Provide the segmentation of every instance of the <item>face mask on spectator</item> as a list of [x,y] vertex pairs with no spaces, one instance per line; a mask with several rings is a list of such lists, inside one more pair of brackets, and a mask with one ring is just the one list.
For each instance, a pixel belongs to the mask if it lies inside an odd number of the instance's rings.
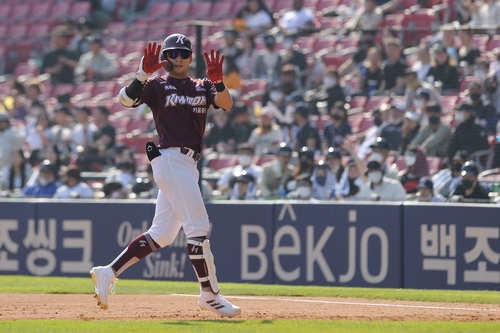
[[324,186],[326,182],[326,176],[318,176],[316,177],[316,181],[320,186]]
[[455,117],[456,122],[460,124],[461,123],[465,120],[465,114],[462,110],[462,112],[456,112]]
[[489,94],[493,94],[497,91],[497,87],[493,86],[490,86],[486,87],[486,89]]
[[41,177],[39,177],[38,181],[40,185],[40,186],[44,186],[48,184],[48,181],[45,179]]
[[323,84],[327,89],[330,88],[334,87],[337,83],[337,79],[331,76],[325,76],[323,79]]
[[453,163],[452,166],[452,171],[456,172],[460,172],[462,168],[462,164],[460,163]]
[[462,183],[464,187],[468,189],[472,188],[473,185],[473,181],[471,180],[462,180]]
[[311,190],[309,187],[305,186],[299,186],[296,191],[300,198],[303,199],[309,198],[311,194]]
[[293,39],[286,38],[285,40],[284,38],[283,44],[284,48],[288,49],[289,50],[293,49],[294,43]]
[[406,166],[413,166],[415,164],[416,160],[416,156],[412,155],[406,155],[404,158]]
[[274,90],[270,92],[269,97],[272,102],[278,102],[282,101],[284,96],[283,92],[282,92],[278,90]]
[[248,155],[238,155],[238,161],[240,165],[245,166],[249,166],[251,164],[252,160],[252,156]]
[[368,180],[373,183],[379,183],[382,179],[383,174],[382,173],[381,171],[373,171],[369,173],[368,174]]
[[425,104],[424,100],[420,99],[415,99],[413,102],[413,107],[414,105],[415,109],[421,109]]
[[377,127],[380,126],[383,122],[381,118],[374,118],[374,123]]
[[477,101],[481,98],[481,94],[477,93],[473,93],[469,94],[469,95],[472,101]]
[[374,161],[381,163],[383,162],[383,157],[380,153],[376,152],[372,152],[371,155],[371,160]]
[[434,125],[439,124],[440,120],[440,117],[436,116],[433,116],[429,117],[429,123]]

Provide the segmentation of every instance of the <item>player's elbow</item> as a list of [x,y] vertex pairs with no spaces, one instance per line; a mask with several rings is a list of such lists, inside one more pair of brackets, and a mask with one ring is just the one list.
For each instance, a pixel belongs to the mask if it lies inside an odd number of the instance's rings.
[[134,100],[127,95],[126,91],[126,87],[124,87],[120,90],[119,95],[119,100],[122,105],[126,107],[133,107],[135,103],[135,100]]

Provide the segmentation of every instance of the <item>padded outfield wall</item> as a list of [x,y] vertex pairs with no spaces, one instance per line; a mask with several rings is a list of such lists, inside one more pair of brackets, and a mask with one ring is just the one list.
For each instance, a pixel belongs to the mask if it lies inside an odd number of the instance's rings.
[[[226,201],[206,204],[210,219],[210,235],[219,281],[274,284],[443,289],[500,289],[500,207],[491,205],[356,203],[302,203],[286,201],[272,201],[235,203]],[[0,274],[68,276],[87,276],[91,267],[111,262],[135,236],[147,230],[154,214],[154,201],[108,201],[0,200]],[[120,278],[170,280],[196,280],[186,250],[186,239],[181,231],[173,244],[152,254],[122,274]]]

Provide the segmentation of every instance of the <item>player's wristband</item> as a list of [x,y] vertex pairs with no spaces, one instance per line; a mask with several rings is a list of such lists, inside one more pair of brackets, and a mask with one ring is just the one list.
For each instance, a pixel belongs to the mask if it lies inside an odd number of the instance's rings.
[[217,92],[223,92],[226,88],[226,87],[223,82],[219,82],[221,83],[216,83],[215,86]]

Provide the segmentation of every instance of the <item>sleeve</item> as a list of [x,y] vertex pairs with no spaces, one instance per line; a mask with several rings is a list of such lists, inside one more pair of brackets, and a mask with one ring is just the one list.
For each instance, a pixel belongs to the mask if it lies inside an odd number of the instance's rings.
[[269,180],[270,176],[269,172],[268,172],[267,168],[264,168],[261,175],[260,188],[261,192],[260,196],[266,198],[264,197],[268,197],[272,196],[272,192],[271,191],[268,187],[267,184]]
[[448,127],[444,126],[440,126],[436,132],[427,138],[423,143],[421,142],[418,144],[422,144],[423,147],[428,150],[436,147],[443,143],[450,134],[450,131]]
[[156,101],[154,97],[154,92],[153,88],[154,82],[154,78],[151,78],[147,80],[142,89],[139,100],[138,102],[134,104],[134,108],[135,107],[143,103],[147,104],[150,108],[152,108],[156,107]]
[[397,182],[395,182],[394,190],[394,198],[393,196],[394,201],[405,201],[406,199],[406,192],[401,183]]
[[427,127],[428,126],[425,126],[421,128],[418,133],[415,137],[411,142],[410,145],[421,145],[424,140],[424,131],[426,131]]

